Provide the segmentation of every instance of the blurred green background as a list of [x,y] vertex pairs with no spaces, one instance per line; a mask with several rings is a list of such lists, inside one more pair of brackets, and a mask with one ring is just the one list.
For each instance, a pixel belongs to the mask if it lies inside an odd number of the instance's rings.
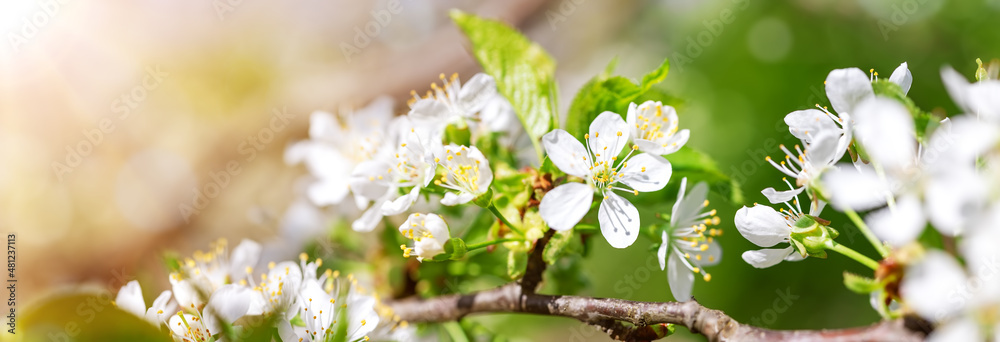
[[[348,58],[341,49],[386,1],[296,1],[276,3],[245,1],[227,11],[203,1],[149,1],[115,4],[68,3],[22,44],[9,44],[0,49],[0,159],[7,161],[0,175],[0,225],[19,233],[21,304],[68,286],[105,283],[123,273],[140,278],[148,296],[168,287],[160,257],[165,249],[187,255],[221,236],[235,242],[247,236],[282,247],[264,258],[294,258],[300,246],[280,239],[285,229],[279,219],[297,193],[296,179],[306,172],[281,163],[285,145],[307,136],[308,112],[362,106],[381,93],[403,102],[411,89],[421,92],[442,73],[460,72],[464,80],[478,71],[465,40],[446,16],[452,7],[512,23],[556,58],[560,113],[564,114],[577,90],[617,55],[619,74],[637,79],[669,57],[672,68],[661,88],[684,102],[678,108],[682,127],[692,130],[689,145],[711,154],[725,171],[741,182],[747,203],[765,202],[758,190],[780,184],[781,174],[764,162],[764,156],[780,157],[777,143],[795,144],[782,120],[788,112],[827,103],[822,82],[833,68],[875,69],[885,78],[902,62],[907,62],[915,80],[909,94],[920,108],[948,116],[957,112],[943,87],[938,70],[949,64],[971,79],[978,59],[1000,58],[1000,0],[791,0],[699,0],[615,1],[575,0],[457,1],[401,0],[404,11],[358,55]],[[732,227],[732,217],[739,206],[714,193],[710,199],[722,219],[724,256],[720,265],[711,268],[712,282],[696,280],[694,295],[706,307],[722,310],[739,321],[777,329],[840,328],[870,324],[879,318],[865,298],[842,287],[841,271],[866,272],[839,254],[757,270],[742,261],[739,254],[754,247]],[[660,272],[646,238],[625,250],[613,250],[603,240],[593,239],[582,270],[590,286],[581,294],[649,301],[671,300],[664,270]],[[190,220],[177,216],[177,205],[191,200],[191,188],[211,181],[209,173],[242,156],[236,147],[266,124],[274,108],[285,108],[296,117],[253,161],[240,164],[244,171],[212,204]],[[110,109],[113,100],[139,84],[147,67],[162,66],[171,75],[111,134],[65,179],[52,173],[51,162],[64,160],[67,147],[75,144],[103,118],[115,115]],[[602,333],[568,319],[515,315],[498,315],[473,319],[518,340],[608,340]],[[0,32],[20,34],[24,20],[42,11],[38,3],[14,2],[0,4]],[[869,256],[875,253],[844,217],[827,213],[843,243]],[[673,340],[702,339],[681,329]]]

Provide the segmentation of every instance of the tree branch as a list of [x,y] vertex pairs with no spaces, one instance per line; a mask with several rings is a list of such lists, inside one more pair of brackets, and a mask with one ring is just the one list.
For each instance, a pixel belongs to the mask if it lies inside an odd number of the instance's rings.
[[558,296],[523,293],[520,284],[511,283],[495,289],[461,295],[449,295],[426,299],[408,299],[386,303],[400,319],[412,322],[440,322],[456,320],[471,314],[494,313],[526,313],[574,318],[588,324],[597,326],[614,338],[623,341],[645,341],[662,337],[654,327],[658,324],[669,323],[686,327],[693,332],[702,334],[712,341],[923,341],[924,333],[909,330],[902,320],[883,321],[866,327],[834,330],[799,330],[783,331],[760,328],[739,323],[720,311],[706,308],[693,300],[686,302],[644,302],[607,298],[596,298],[572,296]]

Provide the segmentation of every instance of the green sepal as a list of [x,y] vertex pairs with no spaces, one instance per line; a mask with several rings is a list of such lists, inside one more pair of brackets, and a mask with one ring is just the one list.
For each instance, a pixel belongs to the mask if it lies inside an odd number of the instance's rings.
[[846,287],[853,292],[860,294],[868,294],[882,288],[882,285],[874,279],[858,275],[845,271],[843,274],[845,287]]

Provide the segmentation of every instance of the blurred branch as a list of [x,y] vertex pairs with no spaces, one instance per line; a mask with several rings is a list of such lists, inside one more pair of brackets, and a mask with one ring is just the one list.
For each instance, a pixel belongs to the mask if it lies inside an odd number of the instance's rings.
[[883,321],[866,327],[830,330],[796,330],[784,331],[765,329],[739,323],[721,311],[706,308],[693,300],[686,302],[643,302],[609,298],[597,298],[573,296],[559,296],[522,293],[522,286],[514,282],[495,289],[462,295],[449,295],[426,299],[409,299],[386,303],[400,319],[412,322],[440,322],[456,320],[470,314],[485,313],[526,313],[574,318],[588,324],[597,326],[615,339],[625,341],[646,341],[660,338],[662,332],[655,329],[656,324],[670,323],[686,327],[692,332],[701,334],[713,341],[923,341],[924,333],[911,330],[900,320]]
[[525,294],[534,294],[543,279],[543,275],[547,265],[544,260],[543,255],[545,247],[557,230],[549,229],[542,238],[537,239],[528,260],[526,267],[525,274],[520,281],[521,285],[521,291]]

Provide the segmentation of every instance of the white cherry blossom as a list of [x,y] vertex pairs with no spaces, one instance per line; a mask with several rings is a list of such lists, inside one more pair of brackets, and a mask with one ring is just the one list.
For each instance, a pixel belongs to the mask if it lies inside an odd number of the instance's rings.
[[416,255],[417,260],[431,259],[435,256],[444,252],[444,244],[451,238],[449,228],[443,219],[439,216],[435,214],[429,214],[413,213],[408,218],[399,228],[400,233],[406,237],[414,241],[414,247],[408,247],[405,245],[399,246],[403,251],[404,258],[412,255]]
[[678,119],[676,111],[672,106],[665,106],[659,101],[647,101],[642,104],[630,103],[627,114],[627,123],[631,130],[630,136],[633,142],[641,151],[657,155],[664,155],[676,152],[688,141],[690,132],[686,129],[678,131]]
[[166,323],[167,319],[177,311],[177,304],[171,300],[172,293],[168,290],[162,292],[154,301],[151,306],[147,308],[143,297],[141,287],[138,281],[133,280],[121,288],[116,297],[115,303],[118,308],[144,319],[155,326],[159,326]]
[[457,192],[446,192],[440,204],[451,206],[467,203],[477,197],[484,194],[489,190],[493,179],[493,175],[488,161],[479,149],[474,146],[470,147],[452,144],[439,148],[434,161],[445,168],[445,175],[433,182],[437,185]]
[[707,199],[708,187],[705,182],[699,182],[686,194],[687,178],[682,178],[677,199],[672,209],[669,227],[662,232],[661,243],[657,253],[661,270],[666,269],[670,290],[677,301],[685,301],[690,298],[694,280],[694,274],[701,274],[704,281],[710,281],[711,275],[703,268],[720,263],[722,250],[715,237],[721,235],[721,229],[707,228],[721,223],[714,210],[705,211],[709,203]]
[[628,144],[631,130],[619,114],[604,111],[591,123],[589,132],[585,135],[586,147],[564,130],[556,129],[543,136],[542,141],[549,158],[562,172],[584,179],[585,183],[568,182],[550,191],[542,198],[539,208],[540,215],[552,229],[563,230],[572,228],[589,212],[595,192],[602,195],[598,218],[603,236],[614,248],[624,248],[633,244],[639,233],[639,217],[637,208],[614,191],[623,191],[636,195],[640,192],[658,191],[668,183],[671,173],[670,162],[656,154],[642,153],[632,156],[638,148],[635,144],[620,161],[618,156]]

